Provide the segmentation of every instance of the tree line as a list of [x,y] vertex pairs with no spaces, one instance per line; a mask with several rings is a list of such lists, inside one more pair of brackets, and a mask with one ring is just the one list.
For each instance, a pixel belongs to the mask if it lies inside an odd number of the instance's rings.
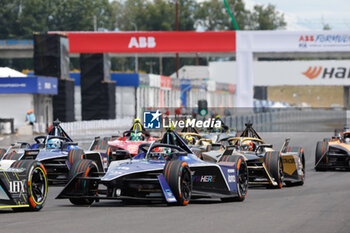
[[[1,4],[0,13],[0,39],[33,39],[33,32],[62,31],[168,31],[175,30],[175,0],[116,0],[112,1],[106,0],[0,0]],[[207,31],[234,30],[233,24],[225,6],[223,0],[209,0],[202,2],[194,0],[177,0],[179,8],[179,29],[184,31],[193,30]],[[283,14],[279,13],[273,5],[262,6],[256,5],[252,10],[248,10],[243,0],[226,0],[238,24],[240,30],[272,30],[285,28],[286,24]],[[112,70],[134,70],[134,58],[112,58]],[[163,58],[164,74],[171,74],[175,69],[175,58]],[[10,63],[18,69],[31,68],[29,61],[8,61],[0,60],[0,66]],[[144,63],[152,58],[140,58],[140,69],[149,72],[149,67]],[[181,65],[194,64],[196,59],[181,59]],[[156,63],[153,70],[159,72],[158,64],[160,59],[153,59]],[[78,68],[78,62],[72,59],[72,68]],[[207,59],[199,59],[199,64],[207,64]]]

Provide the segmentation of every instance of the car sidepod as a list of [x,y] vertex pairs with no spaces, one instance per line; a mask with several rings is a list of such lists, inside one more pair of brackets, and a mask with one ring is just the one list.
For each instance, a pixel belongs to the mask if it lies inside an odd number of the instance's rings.
[[287,184],[294,182],[298,182],[303,181],[305,176],[304,172],[302,159],[299,155],[298,153],[292,152],[288,152],[286,153],[282,153],[281,155],[283,166],[284,182]]

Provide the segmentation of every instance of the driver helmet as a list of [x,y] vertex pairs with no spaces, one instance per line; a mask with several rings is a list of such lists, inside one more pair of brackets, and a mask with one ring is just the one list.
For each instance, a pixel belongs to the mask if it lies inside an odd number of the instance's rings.
[[221,119],[221,116],[220,115],[216,115],[215,119],[216,118],[217,119]]
[[60,149],[61,147],[61,140],[57,138],[52,138],[54,139],[49,139],[47,143],[47,149]]
[[137,119],[134,119],[134,123],[140,123],[141,122],[139,118],[135,118]]
[[254,143],[252,141],[249,140],[245,141],[241,144],[244,145],[248,146],[248,150],[252,151],[254,148]]
[[142,139],[142,133],[140,132],[132,132],[131,135],[130,140],[135,141],[141,141]]
[[186,135],[186,139],[189,143],[194,144],[194,138],[193,137],[188,135],[187,137]]
[[344,132],[343,138],[344,136],[344,140],[349,139],[350,139],[350,132],[346,132],[345,134]]

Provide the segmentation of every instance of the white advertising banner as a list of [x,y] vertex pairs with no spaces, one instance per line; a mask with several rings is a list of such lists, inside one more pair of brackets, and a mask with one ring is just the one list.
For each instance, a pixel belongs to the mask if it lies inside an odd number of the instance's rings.
[[[237,68],[236,72],[237,88],[236,106],[251,107],[253,104],[253,82],[254,78],[253,73],[253,52],[272,52],[276,53],[281,52],[350,52],[350,31],[335,31],[329,30],[331,31],[236,31],[236,54]],[[306,72],[311,77],[315,76],[318,72],[322,73],[319,68],[314,69],[306,70]],[[251,57],[251,61],[248,61],[247,57]],[[252,97],[247,98],[248,95]]]
[[300,86],[311,85],[321,85],[330,86],[335,85],[346,86],[350,86],[350,60],[318,60],[314,61],[290,61],[268,62],[254,62],[254,86],[272,86],[291,85],[295,86],[302,85]]
[[[282,86],[286,85],[293,86],[303,86],[307,85],[324,86],[332,86],[336,85],[343,86],[350,86],[350,60],[310,60],[308,61],[253,61],[253,67],[254,78],[253,85],[256,86]],[[221,79],[229,79],[231,84],[232,83],[239,85],[237,77],[237,69],[236,62],[232,61],[226,62],[214,62],[209,64],[210,70],[210,79],[217,81]],[[243,86],[248,85],[248,80],[243,78],[241,81]],[[249,73],[249,70],[242,71]]]
[[343,52],[350,51],[350,31],[335,31],[329,30],[331,31],[241,31],[237,32],[237,51],[267,52],[336,52],[334,51]]

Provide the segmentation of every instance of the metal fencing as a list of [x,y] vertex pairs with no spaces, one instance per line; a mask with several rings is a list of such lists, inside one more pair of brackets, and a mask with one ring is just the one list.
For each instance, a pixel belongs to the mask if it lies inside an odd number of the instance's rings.
[[253,112],[249,113],[238,113],[231,116],[223,117],[223,121],[230,127],[239,131],[243,130],[247,122],[253,123],[253,127],[258,131],[273,132],[325,132],[332,131],[336,128],[343,128],[347,123],[347,111],[342,109],[335,110],[333,109],[309,109],[311,108],[299,109],[288,108],[284,109],[270,109],[269,111],[256,113]]

